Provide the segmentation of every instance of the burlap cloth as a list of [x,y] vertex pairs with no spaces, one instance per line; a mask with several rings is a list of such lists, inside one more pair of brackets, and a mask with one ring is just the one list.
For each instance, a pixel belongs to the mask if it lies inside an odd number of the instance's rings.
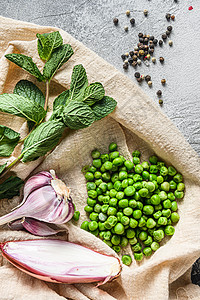
[[[41,170],[55,169],[57,174],[71,189],[71,193],[77,208],[82,214],[77,226],[72,222],[68,225],[69,239],[105,253],[116,255],[110,248],[99,239],[79,228],[81,222],[87,218],[84,211],[87,193],[84,177],[81,173],[81,167],[91,162],[90,153],[96,147],[103,152],[107,151],[109,143],[113,141],[118,143],[120,152],[128,158],[132,150],[139,149],[142,153],[142,158],[145,159],[154,152],[162,159],[175,166],[184,176],[186,187],[186,193],[183,201],[179,201],[180,220],[176,227],[175,235],[154,254],[149,259],[145,259],[140,263],[133,262],[130,267],[124,266],[121,275],[118,279],[99,288],[92,284],[77,284],[73,285],[61,284],[49,284],[33,278],[19,271],[1,258],[0,277],[0,300],[7,300],[47,300],[66,299],[84,300],[88,299],[97,300],[121,300],[132,299],[136,300],[195,299],[200,299],[200,288],[192,284],[190,277],[191,265],[200,255],[200,206],[199,202],[200,194],[200,165],[198,156],[175,126],[153,101],[136,85],[112,66],[67,33],[60,30],[65,42],[70,43],[75,53],[66,65],[62,67],[55,77],[50,88],[51,99],[49,107],[49,112],[52,107],[52,99],[69,86],[72,69],[75,64],[83,64],[88,74],[89,82],[99,81],[103,83],[107,95],[111,96],[119,102],[115,111],[109,116],[95,123],[88,128],[77,131],[66,131],[65,137],[57,148],[43,160],[43,158],[25,165],[21,163],[14,169],[18,175],[24,179],[33,171],[35,173]],[[0,93],[12,92],[15,85],[20,79],[28,79],[36,83],[35,79],[27,73],[8,61],[4,56],[5,53],[19,52],[32,57],[39,67],[43,65],[36,52],[36,33],[43,33],[57,30],[53,28],[40,26],[0,17]],[[23,137],[27,129],[23,119],[0,113],[0,123],[21,132]],[[33,238],[35,237],[27,233],[2,229],[0,233],[0,241]],[[2,216],[18,203],[19,199],[8,200],[0,201],[0,212]],[[10,161],[19,154],[20,149],[16,149]],[[38,87],[44,92],[44,83],[37,83]],[[2,163],[6,159],[1,159]]]

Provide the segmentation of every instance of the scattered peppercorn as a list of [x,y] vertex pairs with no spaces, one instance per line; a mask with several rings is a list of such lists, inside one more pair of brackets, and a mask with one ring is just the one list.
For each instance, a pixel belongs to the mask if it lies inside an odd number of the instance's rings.
[[141,60],[139,58],[137,61],[138,65],[141,65]]
[[170,35],[170,31],[167,30],[166,33],[167,37],[168,36]]
[[152,54],[154,53],[154,49],[152,47],[150,50],[149,48],[149,53]]
[[137,78],[138,83],[141,83],[142,82],[142,78],[140,77],[141,78]]
[[162,57],[160,57],[159,60],[162,64],[164,62],[164,58]]
[[152,86],[152,81],[148,81],[148,85],[151,86]]
[[134,61],[132,64],[133,67],[136,67],[137,65],[137,61]]
[[125,70],[128,69],[128,65],[129,64],[125,63],[124,62],[123,67]]
[[135,72],[134,76],[136,77],[134,78],[140,78],[140,73],[139,72]]
[[154,45],[157,45],[158,41],[157,39],[154,39],[153,42]]
[[162,46],[163,45],[163,41],[161,40],[159,40],[159,45]]
[[144,50],[139,50],[139,55],[144,55]]
[[134,25],[135,24],[135,20],[136,19],[132,18],[130,20],[131,25]]
[[124,54],[122,54],[121,57],[124,61],[126,59],[126,55]]
[[126,31],[128,31],[128,26],[125,26],[124,29]]
[[172,14],[167,13],[166,16],[167,21],[170,21],[171,15]]
[[143,33],[139,33],[138,36],[139,37],[143,37]]
[[129,54],[131,57],[135,54],[134,53],[133,51],[130,51]]
[[146,75],[145,78],[145,80],[146,82],[151,81],[151,76],[150,75]]
[[139,42],[142,43],[144,42],[144,40],[141,36],[141,38],[139,38]]
[[157,96],[160,97],[161,97],[162,93],[162,91],[160,90],[157,91]]
[[167,35],[166,34],[162,34],[162,39],[165,40],[167,39]]
[[127,16],[131,15],[130,14],[130,10],[127,10],[126,13]]
[[133,62],[133,58],[132,57],[128,59],[129,64],[132,64]]
[[154,40],[154,36],[150,36],[149,39],[150,40],[154,41],[152,40]]
[[114,18],[113,21],[114,25],[118,25],[119,20],[117,19],[119,18]]
[[125,54],[127,58],[129,55],[129,53],[127,52]]
[[164,79],[162,79],[161,82],[164,86],[166,82],[166,80]]
[[163,100],[161,99],[159,99],[159,104],[162,105],[163,104]]
[[172,46],[173,45],[173,41],[171,40],[169,40],[168,44],[169,42],[169,46]]
[[175,17],[173,14],[171,17],[171,18],[174,22]]
[[137,56],[135,55],[133,55],[133,60],[136,61],[137,61]]
[[172,26],[171,25],[167,27],[168,32],[169,31],[172,31]]
[[154,57],[152,57],[152,62],[155,63],[156,62],[156,58]]
[[128,60],[125,60],[124,63],[127,64],[128,64]]
[[145,16],[149,15],[148,14],[148,10],[147,9],[143,9],[145,10],[143,11]]

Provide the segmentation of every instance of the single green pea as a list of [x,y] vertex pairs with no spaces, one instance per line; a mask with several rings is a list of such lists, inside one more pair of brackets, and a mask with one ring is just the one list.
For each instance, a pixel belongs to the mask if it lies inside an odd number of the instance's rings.
[[123,255],[122,258],[122,263],[128,266],[131,265],[132,261],[132,259],[130,255]]
[[143,258],[143,253],[141,252],[134,252],[134,257],[136,261],[141,261]]
[[107,240],[111,240],[112,235],[110,231],[106,231],[104,234],[104,239]]
[[158,173],[158,169],[157,165],[151,165],[149,171],[151,174],[157,174]]
[[147,188],[149,192],[153,192],[155,189],[155,184],[152,182],[146,182],[145,188],[146,187]]
[[122,216],[121,219],[121,223],[125,226],[129,224],[129,218],[126,216]]
[[116,234],[122,235],[123,234],[125,229],[124,228],[123,224],[119,223],[117,223],[114,228]]
[[157,164],[158,169],[160,170],[161,167],[166,165],[165,164],[165,163],[161,161],[158,161]]
[[132,183],[134,183],[132,178],[128,178],[128,185],[130,186],[134,184]]
[[169,218],[171,215],[171,210],[169,209],[163,209],[162,212],[163,217]]
[[94,190],[89,190],[88,193],[89,198],[92,198],[93,199],[97,198],[97,192]]
[[175,201],[172,202],[171,210],[175,212],[176,210],[177,212],[178,206],[176,201]]
[[106,172],[102,173],[102,180],[105,182],[109,182],[111,178],[110,173],[109,172]]
[[162,213],[159,209],[159,211],[156,211],[153,215],[153,216],[155,219],[159,219],[162,215]]
[[95,173],[97,169],[93,166],[91,166],[88,171],[94,174]]
[[92,151],[91,154],[92,158],[95,159],[99,158],[101,154],[100,153],[97,149],[96,149]]
[[134,182],[141,181],[143,180],[141,175],[137,174],[134,174],[133,176],[133,180]]
[[160,204],[154,206],[155,211],[163,210],[162,209],[162,205]]
[[81,170],[81,171],[85,176],[86,172],[88,172],[90,167],[91,166],[88,165],[84,166]]
[[124,215],[129,216],[131,216],[133,213],[133,209],[131,207],[127,207],[123,209],[123,211]]
[[98,228],[95,230],[91,231],[92,234],[97,237],[99,235],[99,231]]
[[118,205],[120,208],[124,208],[128,207],[129,204],[128,199],[123,199],[118,202]]
[[153,237],[156,242],[160,242],[164,237],[164,231],[160,229],[156,230],[153,232]]
[[133,184],[133,187],[137,190],[143,189],[142,188],[143,186],[142,182],[137,182]]
[[158,225],[167,225],[167,218],[165,217],[160,217],[157,222]]
[[114,151],[110,153],[109,156],[109,157],[112,162],[115,158],[119,157],[119,152],[118,151]]
[[175,190],[174,194],[177,199],[182,199],[184,196],[184,192],[176,190]]
[[173,166],[169,166],[168,169],[168,174],[171,176],[175,176],[177,172],[175,168]]
[[120,223],[121,221],[122,216],[123,218],[123,213],[121,212],[117,212],[117,218]]
[[94,212],[99,213],[101,212],[101,205],[100,204],[96,204],[94,207]]
[[108,191],[107,190],[107,184],[104,182],[102,182],[99,186],[100,189],[104,192]]
[[119,245],[121,241],[121,237],[117,235],[113,235],[111,239],[112,244],[115,245]]
[[109,206],[113,207],[117,207],[117,202],[119,201],[115,198],[111,198],[109,201]]
[[104,196],[102,195],[98,195],[98,200],[99,202],[103,202]]
[[148,180],[150,176],[149,172],[147,171],[143,171],[142,173],[142,177],[144,180]]
[[110,197],[108,196],[104,196],[103,198],[103,202],[104,204],[108,204],[109,203]]
[[96,190],[96,184],[93,182],[87,182],[86,187],[88,191],[91,190]]
[[109,191],[113,189],[113,183],[112,182],[108,182],[107,184],[107,188]]
[[96,188],[97,196],[104,194],[103,193],[103,191],[98,187]]
[[170,184],[167,182],[163,182],[160,186],[161,190],[168,192],[170,189]]
[[113,165],[112,162],[108,161],[107,160],[104,164],[105,169],[109,171],[110,170],[111,170]]
[[130,239],[127,241],[131,244],[129,245],[135,245],[138,241],[136,237],[134,237]]
[[104,239],[104,235],[105,231],[102,231],[99,233],[99,237],[102,241]]
[[89,217],[91,221],[98,221],[98,213],[94,212],[93,212],[91,213],[90,213]]
[[139,195],[142,197],[146,197],[147,196],[149,192],[147,188],[143,188],[139,190]]
[[165,234],[171,236],[174,234],[175,230],[175,228],[173,226],[169,225],[165,227]]
[[163,165],[160,169],[160,174],[161,176],[165,176],[168,175],[168,169],[164,166]]
[[101,206],[101,210],[103,213],[107,213],[107,211],[109,207],[109,205],[105,204]]
[[142,241],[145,241],[147,239],[148,235],[146,231],[141,231],[139,235],[139,239]]
[[140,201],[141,197],[138,191],[136,191],[134,195],[134,199],[138,201],[139,199]]
[[144,242],[143,240],[143,244],[146,246],[150,246],[152,244],[153,240],[151,236],[149,234],[147,238]]
[[134,179],[133,178],[134,174],[135,173],[131,172],[129,173],[128,174],[128,178]]
[[128,228],[126,231],[126,237],[129,239],[131,239],[135,237],[135,230],[131,228]]
[[150,174],[149,179],[151,182],[156,181],[157,181],[157,175],[155,174]]
[[128,179],[124,179],[122,182],[122,187],[124,190],[127,186],[128,188],[129,183]]
[[136,219],[140,219],[142,215],[142,214],[141,210],[134,210],[133,213],[133,218]]
[[112,163],[116,166],[122,166],[123,164],[123,159],[120,157],[118,157],[114,159]]
[[154,207],[151,205],[145,205],[143,208],[143,213],[146,215],[152,215],[154,211]]
[[153,180],[152,183],[154,184],[155,188],[155,190],[154,191],[158,189],[158,184],[156,180]]
[[107,215],[110,216],[116,215],[117,211],[118,210],[114,207],[109,207],[107,211]]
[[109,151],[112,152],[117,150],[117,144],[113,142],[111,143],[110,143],[109,147]]
[[127,168],[124,166],[121,166],[121,168],[120,166],[118,170],[119,172],[123,171],[127,172]]
[[158,160],[157,156],[153,155],[149,157],[149,161],[152,165],[156,165]]
[[107,154],[101,154],[100,158],[103,163],[103,164],[107,161],[109,161],[109,155]]
[[171,201],[175,200],[175,197],[173,192],[171,192],[167,194],[169,200]]
[[148,162],[147,161],[143,161],[145,162],[141,162],[143,163],[141,164],[144,170],[149,170],[150,166]]
[[118,245],[116,245],[112,247],[115,252],[118,253],[121,251],[121,247]]
[[118,171],[118,167],[115,165],[114,164],[111,171],[113,172],[117,172]]
[[87,199],[87,203],[89,206],[93,206],[92,207],[96,205],[96,200],[94,199],[92,199],[88,197]]
[[138,221],[132,218],[130,218],[129,221],[129,227],[134,228],[136,228],[138,225]]
[[98,159],[94,159],[92,163],[95,168],[100,168],[102,164],[101,160],[99,157]]
[[117,193],[118,192],[114,189],[111,189],[109,192],[109,194],[111,198],[115,198]]
[[132,199],[130,201],[129,199],[128,206],[132,208],[136,208],[137,207],[137,203],[136,200]]
[[85,176],[86,180],[90,182],[94,180],[94,174],[91,172],[86,172]]
[[162,192],[158,192],[160,193],[158,194],[160,198],[161,201],[163,201],[167,199],[167,193],[164,191],[160,191]]
[[[167,225],[171,225],[172,223],[171,219],[168,218]],[[171,213],[170,214],[171,216]]]
[[84,230],[89,231],[89,226],[88,228],[89,222],[87,221],[83,221],[80,227],[80,228]]
[[139,201],[137,201],[137,209],[142,210],[143,208],[143,203]]
[[173,212],[171,215],[171,220],[173,223],[177,223],[179,221],[180,217],[178,213],[177,212]]
[[[100,212],[98,216],[99,220],[99,221],[104,222],[107,220],[107,214],[106,214],[102,212]],[[105,226],[104,225],[104,227],[105,227]],[[103,228],[103,230],[104,230],[104,229]]]
[[123,180],[128,178],[128,173],[125,171],[120,171],[119,174],[119,180],[122,181],[123,181]]
[[142,216],[138,221],[138,227],[141,228],[146,226],[146,219]]
[[110,229],[116,225],[117,223],[117,217],[115,216],[109,216],[107,220],[105,221],[105,225],[106,229]]
[[146,256],[150,256],[152,254],[152,250],[151,247],[145,247],[143,250],[143,254]]
[[126,170],[131,171],[133,169],[134,165],[130,160],[127,160],[124,162],[124,166],[128,169]]
[[100,170],[102,173],[106,172],[106,170],[103,164],[100,168]]
[[121,160],[122,158],[123,163],[127,160],[123,157],[125,156],[120,155]]
[[151,249],[154,251],[157,251],[158,250],[160,246],[159,243],[154,241],[151,245]]
[[152,196],[151,196],[150,200],[151,198],[151,204],[156,205],[160,204],[160,199],[159,195],[155,194]]
[[114,184],[114,189],[117,191],[121,191],[122,189],[122,185],[121,181],[116,181]]
[[140,151],[136,150],[132,152],[132,156],[135,157],[140,157],[141,155]]
[[163,203],[163,208],[168,209],[169,207],[170,209],[172,205],[170,200],[168,199],[166,200],[164,200]]
[[88,227],[90,231],[95,231],[98,227],[98,223],[95,221],[91,221],[90,223],[89,221]]
[[179,173],[177,173],[173,178],[173,180],[177,183],[179,183],[183,181],[183,176]]
[[133,157],[133,164],[135,165],[140,164],[140,158],[138,157]]
[[87,213],[91,213],[93,211],[93,207],[92,207],[88,205],[87,204],[84,208],[84,209]]
[[126,237],[122,236],[121,239],[120,244],[122,248],[126,247],[127,246],[129,241],[128,240]]
[[112,244],[111,241],[107,240],[104,239],[103,242],[105,242],[108,246],[112,248]]
[[129,197],[133,196],[135,192],[135,188],[133,186],[129,186],[124,189],[124,194]]
[[143,168],[140,164],[136,164],[138,165],[135,165],[134,169],[135,173],[141,174],[143,172]]
[[158,177],[157,175],[157,182],[158,184],[162,184],[164,180],[163,176],[159,175]]
[[146,223],[146,227],[152,229],[150,228],[154,228],[156,225],[156,223],[154,219],[153,218],[149,218]]
[[170,185],[170,189],[175,190],[177,186],[176,182],[173,180],[172,179],[169,183]]
[[113,183],[114,183],[119,180],[119,176],[118,173],[113,173],[111,177],[112,184]]

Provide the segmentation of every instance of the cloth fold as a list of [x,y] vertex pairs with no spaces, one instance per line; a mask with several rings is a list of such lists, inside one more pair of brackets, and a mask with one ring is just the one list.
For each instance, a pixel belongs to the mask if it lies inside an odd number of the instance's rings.
[[[179,202],[180,222],[175,226],[175,235],[149,258],[137,263],[134,259],[130,267],[124,266],[120,277],[114,281],[97,288],[95,284],[79,284],[73,285],[45,283],[19,271],[1,258],[0,277],[0,300],[31,299],[50,300],[63,299],[84,300],[88,299],[95,300],[116,300],[193,299],[200,299],[200,288],[192,284],[188,272],[192,264],[200,255],[200,229],[199,225],[200,215],[199,203],[200,193],[200,164],[199,157],[186,141],[181,133],[155,103],[138,87],[128,78],[67,33],[62,30],[51,27],[42,27],[37,25],[0,17],[0,33],[1,37],[0,60],[0,93],[12,93],[16,83],[21,79],[27,79],[33,82],[44,92],[45,88],[43,83],[36,82],[35,78],[8,61],[4,56],[5,53],[20,53],[31,56],[41,70],[43,64],[37,55],[36,46],[37,48],[36,34],[59,30],[65,42],[71,44],[74,54],[66,65],[57,72],[53,80],[50,95],[49,111],[52,110],[53,99],[69,86],[72,69],[75,64],[83,64],[86,70],[90,82],[100,81],[104,86],[107,94],[117,100],[118,104],[114,112],[106,118],[94,123],[88,128],[77,131],[67,131],[62,141],[48,156],[26,164],[20,163],[13,169],[21,178],[25,179],[31,174],[44,170],[55,169],[57,174],[71,189],[72,196],[77,209],[82,213],[78,223],[71,221],[67,224],[69,241],[77,242],[106,254],[117,255],[114,251],[99,239],[79,228],[82,221],[87,219],[84,209],[87,194],[84,176],[80,173],[82,166],[91,163],[90,153],[95,148],[107,153],[109,143],[114,141],[118,144],[119,150],[127,159],[131,157],[131,152],[136,149],[141,151],[143,161],[154,153],[171,165],[175,166],[177,170],[183,174],[186,187],[185,198]],[[8,126],[25,136],[27,129],[23,119],[0,113],[0,124]],[[28,233],[11,231],[1,229],[0,234],[0,241],[16,239],[36,238]],[[0,204],[0,214],[2,215],[14,207],[19,200],[16,196],[12,201],[2,200]],[[2,158],[0,164],[6,161],[12,161],[22,150],[18,147],[9,159]]]

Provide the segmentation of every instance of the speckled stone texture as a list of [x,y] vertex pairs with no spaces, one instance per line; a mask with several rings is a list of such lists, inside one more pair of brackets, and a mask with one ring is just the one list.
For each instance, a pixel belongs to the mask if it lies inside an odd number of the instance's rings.
[[[1,16],[18,19],[24,21],[33,22],[40,25],[47,25],[59,27],[63,29],[92,49],[102,57],[114,65],[118,69],[123,72],[121,54],[128,51],[132,50],[138,41],[138,33],[141,32],[152,35],[159,39],[169,24],[173,26],[173,30],[170,39],[173,39],[173,47],[168,46],[168,41],[161,47],[157,46],[154,55],[157,59],[156,64],[150,63],[150,66],[143,65],[136,70],[144,74],[150,74],[152,78],[153,84],[151,89],[144,81],[140,87],[158,103],[156,92],[160,88],[163,92],[163,98],[164,103],[162,109],[174,122],[194,149],[200,154],[200,86],[199,82],[200,74],[200,61],[199,56],[200,34],[199,36],[200,22],[199,16],[200,10],[200,1],[162,0],[154,0],[150,1],[146,0],[135,1],[127,0],[101,0],[97,1],[93,0],[80,0],[76,1],[64,0],[39,0],[20,0],[16,1],[12,0],[0,0]],[[125,74],[135,81],[134,75],[135,69],[131,66]],[[165,14],[168,12],[175,15],[175,21],[166,22]],[[115,27],[112,21],[114,17],[119,17],[119,25]],[[158,60],[159,56],[163,56],[166,60],[162,66]],[[166,87],[162,87],[160,81],[164,77],[167,82]],[[131,17],[135,18],[136,22],[133,28],[129,21]],[[128,8],[131,12],[130,17],[126,16],[125,12]],[[148,15],[146,18],[143,13],[144,8],[148,10]],[[128,32],[123,31],[126,24],[129,28]],[[188,6],[193,5],[193,10],[189,11]],[[128,90],[123,92],[128,93]]]

